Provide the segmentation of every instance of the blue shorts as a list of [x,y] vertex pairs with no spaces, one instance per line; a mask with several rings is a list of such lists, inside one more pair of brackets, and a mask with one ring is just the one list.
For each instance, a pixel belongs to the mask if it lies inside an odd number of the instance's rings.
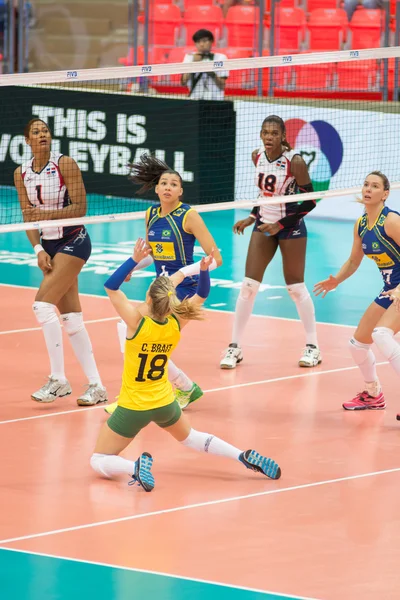
[[382,292],[387,291],[394,288],[395,286],[396,285],[391,285],[387,287],[386,286],[382,289],[379,295],[375,298],[374,302],[378,305],[386,310],[390,307],[393,301],[387,296],[381,296]]
[[79,226],[68,235],[60,239],[52,240],[41,239],[41,245],[46,252],[52,259],[58,253],[62,253],[82,259],[85,263],[90,258],[92,246],[89,235],[85,227]]
[[[299,220],[296,225],[296,226],[288,228],[281,229],[278,233],[273,236],[266,232],[263,234],[267,236],[273,237],[278,240],[307,238],[307,231],[304,219]],[[263,224],[258,218],[255,223],[253,231],[260,233],[258,227]]]
[[186,297],[190,297],[194,296],[197,290],[198,280],[198,276],[194,277],[189,277],[185,278],[183,282],[176,288],[176,292],[177,296],[180,301],[184,300]]

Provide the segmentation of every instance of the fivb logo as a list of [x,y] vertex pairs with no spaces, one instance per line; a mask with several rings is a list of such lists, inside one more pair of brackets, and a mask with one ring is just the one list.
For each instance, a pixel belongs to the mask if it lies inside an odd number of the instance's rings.
[[350,52],[350,58],[358,58],[359,56],[359,51],[357,50],[353,50],[351,51]]
[[144,66],[142,66],[141,72],[144,73],[151,73],[152,71],[152,66],[148,65]]
[[217,69],[218,68],[223,68],[224,62],[225,61],[214,61],[213,66],[213,68]]
[[283,56],[282,59],[283,64],[291,63],[293,59],[293,57],[289,55],[287,56]]
[[67,75],[66,73],[67,78],[77,78],[78,76],[78,75],[77,71],[67,71]]

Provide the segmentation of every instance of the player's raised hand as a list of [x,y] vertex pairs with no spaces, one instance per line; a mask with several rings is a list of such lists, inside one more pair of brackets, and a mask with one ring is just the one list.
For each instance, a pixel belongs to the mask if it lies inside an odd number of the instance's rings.
[[146,241],[141,238],[139,238],[136,243],[134,249],[133,254],[133,258],[136,263],[138,263],[145,258],[151,253],[151,248],[147,245]]
[[234,224],[233,228],[233,232],[237,234],[244,234],[244,230],[248,227],[254,224],[254,219],[251,217],[246,217],[248,218],[239,221]]
[[208,270],[214,258],[214,248],[212,248],[210,254],[207,256],[203,257],[200,263],[200,270],[204,271]]
[[390,298],[393,302],[393,305],[399,313],[400,311],[400,288],[398,285],[396,288],[389,290],[381,292],[380,296],[386,296]]
[[322,299],[326,296],[328,292],[333,290],[340,284],[334,276],[330,275],[328,279],[319,282],[314,285],[313,291],[316,296],[322,294]]

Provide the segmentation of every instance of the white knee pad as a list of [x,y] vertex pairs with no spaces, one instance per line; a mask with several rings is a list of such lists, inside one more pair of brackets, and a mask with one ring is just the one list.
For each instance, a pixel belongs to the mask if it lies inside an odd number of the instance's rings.
[[127,334],[127,327],[126,323],[122,320],[117,321],[117,332],[120,345],[121,353],[124,354]]
[[105,472],[102,467],[102,466],[107,455],[102,454],[98,453],[94,453],[91,457],[90,460],[90,464],[94,471],[95,471],[99,474],[104,477],[109,477]]
[[58,316],[56,312],[56,308],[55,305],[45,302],[35,301],[32,306],[35,316],[39,324],[42,325],[52,323],[58,321]]
[[384,356],[389,360],[391,360],[399,355],[400,351],[400,347],[395,340],[393,340],[394,335],[394,331],[392,329],[385,327],[378,327],[373,330],[372,338],[375,343]]
[[251,278],[245,277],[242,283],[240,293],[240,297],[245,300],[248,300],[256,296],[258,292],[261,283]]
[[67,313],[61,315],[61,321],[65,331],[70,336],[71,336],[83,330],[84,328],[83,317],[81,312],[75,312],[73,313]]
[[385,337],[389,335],[391,337],[395,336],[394,335],[394,331],[392,329],[385,327],[378,327],[373,330],[372,334],[372,338],[374,342],[379,344],[380,340]]
[[304,282],[300,283],[292,284],[286,286],[289,294],[292,299],[295,303],[301,303],[310,297],[309,292]]

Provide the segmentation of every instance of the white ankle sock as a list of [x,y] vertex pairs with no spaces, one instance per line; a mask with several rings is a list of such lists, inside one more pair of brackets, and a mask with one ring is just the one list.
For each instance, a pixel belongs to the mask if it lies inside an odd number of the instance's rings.
[[33,310],[38,322],[42,328],[49,357],[50,362],[51,376],[62,383],[66,382],[64,367],[64,359],[62,333],[61,326],[56,311],[55,305],[45,302],[35,301],[33,305]]
[[237,460],[239,460],[239,455],[243,452],[217,437],[212,435],[191,429],[188,437],[181,443],[185,446],[189,447],[198,451],[223,456]]
[[172,360],[168,360],[168,377],[170,382],[177,387],[180,391],[189,391],[193,386],[193,381],[180,369],[174,364]]
[[315,312],[313,301],[304,282],[295,284],[287,285],[287,289],[290,296],[295,303],[297,311],[304,328],[306,337],[306,344],[314,345],[318,347],[318,343],[316,327]]
[[372,396],[378,396],[381,391],[381,387],[376,372],[376,362],[375,357],[371,349],[371,344],[366,344],[359,342],[354,338],[349,339],[349,349],[355,363],[359,367],[365,382],[367,392]]
[[87,331],[84,325],[83,320],[82,313],[67,313],[60,316],[65,330],[68,335],[75,354],[90,384],[97,384],[102,387],[101,380],[93,354],[91,342]]
[[109,478],[123,474],[133,475],[135,468],[135,461],[130,461],[119,456],[115,455],[110,455],[95,453],[91,456],[90,463],[93,469],[102,476]]
[[243,334],[246,328],[249,319],[252,313],[255,300],[261,283],[250,278],[245,277],[243,281],[239,296],[237,300],[235,311],[232,338],[231,342],[240,346]]
[[392,329],[385,327],[378,327],[372,332],[372,337],[375,343],[384,356],[389,362],[391,366],[398,375],[400,375],[400,346],[394,338],[394,332]]

